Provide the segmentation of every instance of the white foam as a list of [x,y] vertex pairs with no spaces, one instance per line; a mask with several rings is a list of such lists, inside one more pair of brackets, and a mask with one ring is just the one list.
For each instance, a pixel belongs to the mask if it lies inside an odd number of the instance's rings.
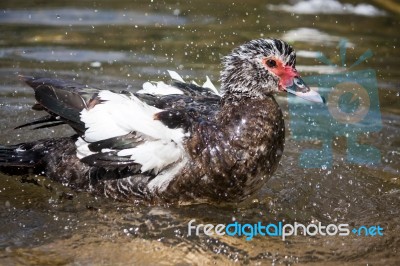
[[313,58],[315,59],[321,56],[321,52],[315,51],[300,50],[296,51],[296,53],[297,58],[298,57],[309,58]]
[[[310,28],[302,27],[303,28],[299,28],[292,30],[287,31],[286,33],[282,35],[282,39],[289,42],[303,42],[316,44],[332,45],[336,45],[342,38],[342,37],[331,35],[318,30]],[[347,42],[345,47],[351,48],[349,47],[354,47],[354,44]],[[299,51],[295,54],[299,55]]]
[[297,14],[353,14],[365,16],[382,16],[386,14],[384,11],[378,9],[372,5],[368,4],[362,3],[356,5],[348,4],[343,4],[336,0],[310,0],[306,1],[298,1],[292,5],[283,4],[277,5],[267,5],[268,9],[273,10],[280,10]]
[[346,70],[346,68],[337,66],[335,65],[314,65],[310,66],[302,65],[297,65],[296,68],[299,72],[312,72],[320,74],[331,74],[340,73]]

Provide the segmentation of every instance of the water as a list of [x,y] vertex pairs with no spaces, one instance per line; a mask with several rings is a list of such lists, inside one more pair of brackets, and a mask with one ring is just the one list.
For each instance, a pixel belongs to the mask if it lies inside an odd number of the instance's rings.
[[[326,1],[301,2],[301,13],[279,1],[210,1],[206,2],[168,1],[127,1],[115,0],[111,2],[69,1],[52,1],[24,4],[17,1],[0,3],[0,143],[14,143],[53,136],[70,135],[72,131],[65,127],[33,131],[25,130],[16,131],[12,128],[40,114],[29,109],[34,102],[32,91],[18,80],[17,74],[68,78],[103,88],[139,88],[144,81],[166,79],[166,69],[176,70],[186,78],[202,83],[206,74],[217,84],[220,58],[237,45],[252,39],[269,36],[282,38],[292,43],[298,52],[297,68],[306,77],[372,69],[376,75],[379,103],[374,115],[357,134],[359,143],[375,147],[379,152],[381,162],[367,165],[348,162],[346,135],[351,137],[354,128],[328,140],[324,139],[324,132],[334,132],[328,123],[321,123],[331,114],[325,110],[311,112],[311,122],[296,119],[285,95],[279,95],[278,100],[284,111],[288,129],[284,154],[279,169],[252,201],[232,206],[149,206],[143,203],[133,205],[90,196],[85,193],[71,191],[42,177],[12,177],[0,175],[0,264],[78,265],[83,264],[147,264],[158,265],[181,264],[290,264],[301,263],[335,265],[373,264],[394,265],[399,264],[400,228],[399,222],[400,206],[400,74],[398,29],[400,22],[397,4],[392,1],[372,1],[373,7],[360,5],[360,0],[345,6],[331,0],[332,10],[320,6]],[[278,237],[256,237],[248,242],[243,237],[215,236],[188,236],[187,223],[193,219],[199,223],[226,224],[236,220],[242,223],[294,222],[348,223],[350,227],[379,225],[384,228],[384,236],[292,236],[283,241]],[[325,159],[331,156],[330,165],[320,164],[319,168],[303,168],[300,164],[305,149],[323,150],[325,143],[331,143],[331,149],[319,157]],[[374,55],[348,70],[369,48]],[[362,158],[373,159],[363,152],[351,156],[355,161]],[[303,135],[319,136],[323,139],[305,139]],[[340,47],[343,37],[348,40]],[[347,48],[343,59],[343,47]]]

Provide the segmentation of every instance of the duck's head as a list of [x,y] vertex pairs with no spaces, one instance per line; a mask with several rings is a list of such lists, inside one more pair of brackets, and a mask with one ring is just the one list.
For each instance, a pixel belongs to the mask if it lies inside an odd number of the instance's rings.
[[244,97],[262,98],[273,94],[280,91],[286,91],[308,100],[318,102],[323,102],[323,98],[316,92],[310,89],[303,81],[295,68],[296,56],[294,49],[284,41],[276,39],[257,39],[244,44],[236,48],[227,56],[223,58],[223,69],[221,73],[221,89],[224,95],[231,97]]

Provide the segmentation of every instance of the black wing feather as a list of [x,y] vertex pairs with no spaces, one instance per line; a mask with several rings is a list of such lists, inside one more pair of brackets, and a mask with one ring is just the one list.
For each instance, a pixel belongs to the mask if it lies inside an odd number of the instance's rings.
[[[85,129],[84,123],[80,122],[80,113],[84,108],[88,108],[93,103],[98,102],[97,96],[100,91],[99,89],[88,87],[88,86],[72,82],[58,79],[40,78],[21,76],[21,79],[34,89],[35,93],[35,97],[38,103],[33,106],[33,109],[38,110],[46,110],[50,115],[58,120],[68,124],[79,133],[82,135]],[[47,127],[44,125],[39,128]],[[47,126],[53,126],[51,123]],[[43,121],[43,123],[47,123],[47,121]]]
[[48,128],[53,127],[65,124],[65,122],[60,121],[58,122],[51,123],[40,125],[42,126],[38,126],[31,129],[35,130],[37,129]]
[[95,142],[89,144],[88,147],[92,152],[100,152],[104,149],[121,150],[126,149],[133,148],[140,144],[144,142],[144,140],[134,132],[127,135],[120,136],[103,140]]
[[[131,160],[129,156],[118,156],[117,154],[120,150],[133,148],[144,142],[142,137],[133,132],[129,134],[99,141],[90,143],[87,148],[91,151],[96,153],[85,157],[80,160],[88,165],[95,166],[112,166],[117,167],[138,165],[135,161]],[[105,148],[108,151],[104,151]]]
[[81,159],[82,162],[92,166],[101,167],[122,167],[127,166],[138,165],[139,170],[141,166],[132,160],[128,157],[126,157],[118,156],[116,152],[106,152],[104,153],[98,153],[91,155],[85,157]]
[[30,126],[40,124],[49,124],[55,122],[61,122],[55,118],[55,117],[51,115],[46,115],[48,116],[41,117],[30,122],[16,127],[13,129],[19,129],[21,128]]

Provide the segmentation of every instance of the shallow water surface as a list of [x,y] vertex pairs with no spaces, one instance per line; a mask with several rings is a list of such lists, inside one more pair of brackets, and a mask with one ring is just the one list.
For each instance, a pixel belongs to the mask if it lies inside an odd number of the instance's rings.
[[[254,198],[239,205],[150,206],[139,202],[133,205],[94,197],[82,192],[75,192],[39,176],[21,177],[0,175],[0,265],[27,265],[115,265],[257,264],[396,265],[400,262],[400,118],[399,5],[392,0],[360,1],[300,1],[295,5],[288,1],[158,1],[71,1],[67,2],[54,0],[24,4],[20,1],[0,3],[0,144],[15,143],[48,137],[69,135],[74,133],[67,127],[36,130],[12,130],[16,126],[42,114],[29,110],[34,101],[33,92],[18,80],[18,74],[67,78],[102,88],[138,90],[145,81],[168,80],[166,69],[176,70],[186,79],[204,83],[206,74],[218,85],[220,58],[236,46],[248,40],[263,37],[283,38],[294,46],[298,53],[297,68],[306,80],[326,97],[328,105],[321,107],[281,94],[276,98],[284,111],[287,129],[285,151],[278,170]],[[188,221],[196,220],[195,224],[264,223],[295,223],[349,224],[350,229],[362,226],[382,226],[384,236],[358,236],[352,233],[348,236],[290,236],[283,242],[280,237],[257,236],[248,242],[244,237],[194,235],[188,236]],[[368,112],[348,124],[339,120],[347,115],[352,120],[360,105],[368,106]],[[353,83],[350,90],[332,99],[332,87]],[[370,97],[361,97],[364,89]]]

